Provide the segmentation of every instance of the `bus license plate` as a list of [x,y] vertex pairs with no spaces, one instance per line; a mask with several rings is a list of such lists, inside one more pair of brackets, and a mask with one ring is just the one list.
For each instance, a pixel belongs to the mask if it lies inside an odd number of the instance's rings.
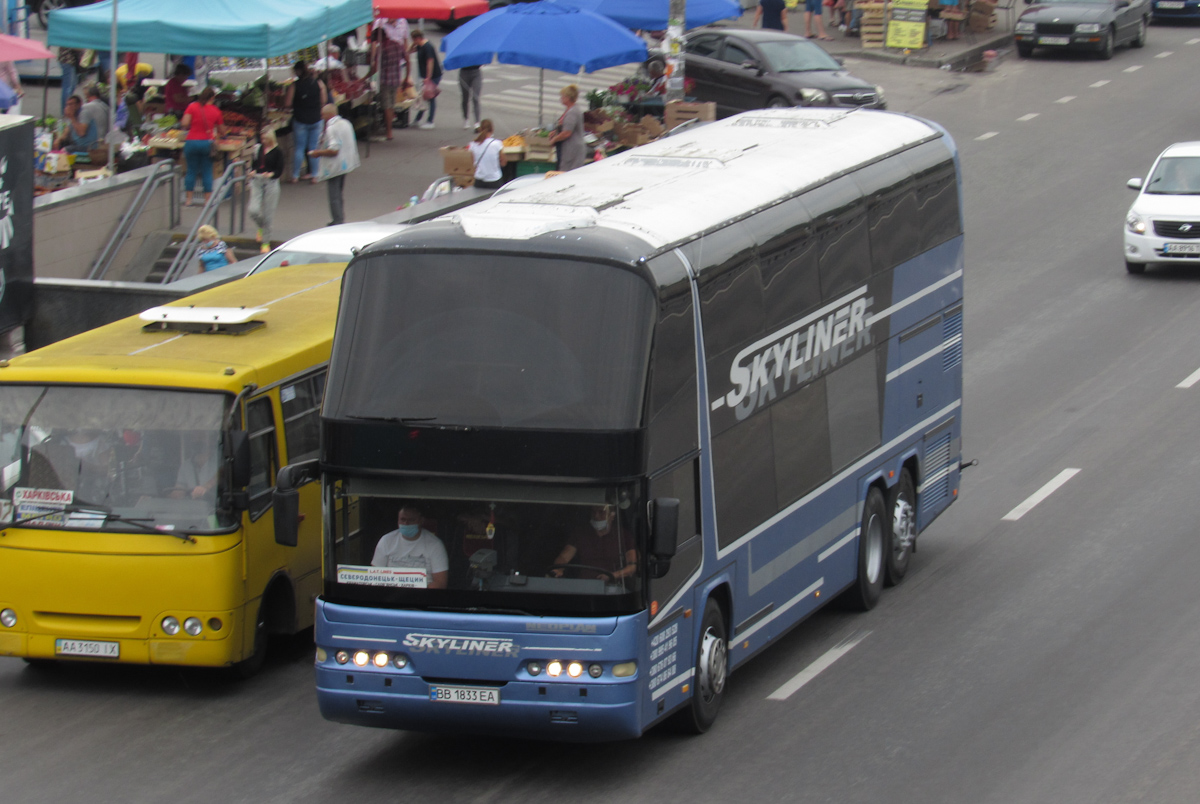
[[119,658],[119,642],[74,640],[70,639],[56,639],[55,644],[55,655],[103,658]]
[[1060,37],[1054,36],[1046,36],[1038,38],[1038,45],[1070,45],[1070,37],[1064,36]]
[[1200,254],[1200,243],[1168,243],[1165,247],[1165,252],[1169,254],[1173,253],[1178,254]]
[[495,705],[500,703],[499,689],[485,688],[444,686],[430,686],[430,699],[434,702]]

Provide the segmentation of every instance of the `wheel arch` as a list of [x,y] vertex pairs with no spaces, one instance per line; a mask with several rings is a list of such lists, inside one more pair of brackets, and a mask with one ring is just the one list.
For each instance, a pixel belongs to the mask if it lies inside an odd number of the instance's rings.
[[266,619],[266,629],[268,634],[290,634],[295,631],[296,613],[295,586],[285,570],[279,570],[271,578],[264,590],[260,603],[264,610]]

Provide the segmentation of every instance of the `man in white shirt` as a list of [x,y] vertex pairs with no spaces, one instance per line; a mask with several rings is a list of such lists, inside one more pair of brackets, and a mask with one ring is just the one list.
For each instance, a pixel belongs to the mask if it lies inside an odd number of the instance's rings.
[[403,505],[398,514],[398,528],[384,535],[377,544],[371,564],[378,567],[399,567],[425,570],[429,588],[446,589],[448,581],[448,558],[444,546],[438,537],[431,532],[421,527],[421,512],[411,505]]
[[309,157],[320,157],[318,178],[327,183],[331,220],[327,225],[345,224],[343,194],[346,175],[360,165],[356,136],[352,124],[338,115],[336,106],[327,103],[322,109],[324,129],[321,135],[318,148],[308,152]]

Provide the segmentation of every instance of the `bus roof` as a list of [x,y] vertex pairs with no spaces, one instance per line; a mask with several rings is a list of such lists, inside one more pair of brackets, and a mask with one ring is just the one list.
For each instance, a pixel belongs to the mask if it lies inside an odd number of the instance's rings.
[[[802,108],[753,111],[698,127],[483,202],[451,215],[469,237],[525,240],[555,231],[596,227],[629,233],[656,249],[679,242],[884,157],[944,136],[941,130],[915,117],[880,111]],[[952,153],[953,145],[946,136],[946,149]]]
[[190,333],[175,331],[146,331],[147,321],[135,315],[13,358],[0,371],[0,381],[12,382],[144,385],[235,391],[250,383],[264,386],[328,361],[344,264],[322,264],[276,270],[237,281],[172,302],[168,308],[265,308],[251,317],[265,324],[238,334]]

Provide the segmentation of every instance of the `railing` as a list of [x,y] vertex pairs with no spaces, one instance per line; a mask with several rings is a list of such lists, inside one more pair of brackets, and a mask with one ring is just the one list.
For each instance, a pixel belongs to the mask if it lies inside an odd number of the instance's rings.
[[163,182],[169,181],[171,185],[169,191],[169,228],[173,228],[179,224],[180,217],[179,208],[178,175],[173,162],[165,160],[155,164],[153,171],[149,173],[104,246],[98,254],[86,279],[103,279],[148,203]]
[[[182,242],[176,255],[162,280],[164,284],[177,280],[195,258],[199,247],[197,236],[199,228],[212,220],[214,225],[219,227],[219,208],[226,194],[230,195],[231,203],[230,218],[232,227],[234,221],[238,220],[238,195],[245,196],[244,192],[235,192],[235,190],[244,190],[246,175],[238,170],[247,164],[243,161],[234,161],[227,166],[186,237]],[[245,202],[241,206],[240,226],[236,231],[243,231],[245,227]]]

